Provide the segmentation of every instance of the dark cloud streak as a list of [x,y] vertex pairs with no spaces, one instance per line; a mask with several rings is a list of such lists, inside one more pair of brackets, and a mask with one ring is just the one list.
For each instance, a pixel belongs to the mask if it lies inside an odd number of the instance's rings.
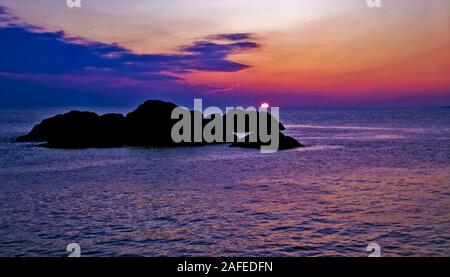
[[99,42],[80,37],[68,36],[64,31],[50,32],[36,26],[28,25],[13,15],[5,8],[0,5],[0,106],[15,105],[66,105],[112,103],[137,103],[151,97],[170,100],[174,97],[179,100],[200,96],[211,89],[208,85],[194,85],[184,81],[184,75],[195,71],[216,72],[237,72],[251,66],[231,60],[230,55],[259,48],[258,44],[254,42],[250,34],[228,34],[208,36],[199,41],[178,48],[179,52],[174,54],[138,54],[120,45]]
[[254,39],[252,34],[248,33],[233,33],[231,34],[218,34],[207,37],[210,40],[218,40],[231,41],[235,41],[250,40]]
[[[0,45],[0,72],[23,74],[82,74],[86,72],[92,73],[97,70],[101,75],[109,74],[113,77],[118,76],[139,80],[166,79],[172,80],[181,78],[171,76],[196,71],[229,72],[237,71],[250,67],[247,65],[229,60],[229,55],[258,48],[259,44],[249,41],[244,41],[224,43],[219,43],[206,40],[193,42],[192,44],[180,47],[180,54],[138,54],[117,44],[109,44],[87,40],[83,38],[67,36],[63,31],[55,32],[45,32],[32,26],[13,24],[0,26],[0,35],[2,43]],[[250,38],[250,35],[238,34],[219,35],[228,36],[234,40],[238,38]],[[0,7],[1,18],[9,18],[6,10]]]

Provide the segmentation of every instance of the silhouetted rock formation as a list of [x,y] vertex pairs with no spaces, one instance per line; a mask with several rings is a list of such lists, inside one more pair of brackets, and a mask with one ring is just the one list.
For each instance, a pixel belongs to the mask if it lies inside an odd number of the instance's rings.
[[170,146],[174,143],[171,138],[171,132],[172,126],[178,121],[170,119],[173,109],[177,107],[175,104],[167,102],[153,100],[149,100],[142,104],[136,109],[126,115],[126,135],[125,144],[129,145],[144,146]]
[[[171,133],[173,125],[180,120],[171,118],[172,110],[178,106],[172,103],[155,100],[149,100],[142,104],[138,108],[124,116],[120,114],[107,114],[100,116],[92,112],[73,111],[47,119],[38,124],[26,135],[17,138],[17,142],[45,142],[42,146],[53,148],[77,148],[100,147],[118,147],[126,145],[137,146],[173,147],[186,146],[196,146],[209,144],[205,142],[188,142],[176,143],[172,140]],[[279,150],[294,148],[302,146],[296,140],[279,132],[280,144]],[[231,146],[256,148],[262,146],[261,142],[236,142]],[[281,131],[285,127],[270,115],[268,122],[269,132],[271,124],[278,124]],[[203,116],[200,111],[190,111],[192,126],[194,126],[194,114],[199,112]],[[202,128],[213,119],[202,119]],[[246,118],[246,126],[248,126],[248,118]],[[224,126],[224,142],[225,138],[225,124]]]
[[[279,146],[278,150],[284,150],[296,148],[300,147],[304,146],[295,139],[289,136],[284,135],[283,133],[279,132]],[[269,143],[264,143],[258,139],[258,141],[254,142],[249,142],[249,139],[247,135],[246,140],[247,141],[241,142],[236,139],[234,143],[231,144],[232,147],[254,148],[261,148],[261,146],[265,145],[269,145]]]
[[19,137],[16,141],[23,142],[25,141],[48,142],[43,146],[59,148],[73,148],[96,147],[114,147],[123,145],[123,139],[125,118],[119,114],[107,114],[100,116],[95,113],[89,112],[71,111],[71,112],[53,117],[45,120],[35,126],[29,134]]
[[[247,132],[251,131],[250,130],[250,117],[246,111],[242,110],[236,110],[235,113],[234,126],[234,130],[231,131],[236,132],[242,131]],[[256,122],[259,122],[261,116],[266,116],[267,120],[267,130],[271,130],[272,123],[273,124],[278,124],[279,131],[281,131],[285,130],[285,126],[269,113],[262,111],[258,111],[256,114],[256,119],[255,117]],[[238,116],[245,117],[245,130],[238,130],[237,126]],[[227,114],[224,114],[223,117],[224,130],[226,130],[226,118]]]

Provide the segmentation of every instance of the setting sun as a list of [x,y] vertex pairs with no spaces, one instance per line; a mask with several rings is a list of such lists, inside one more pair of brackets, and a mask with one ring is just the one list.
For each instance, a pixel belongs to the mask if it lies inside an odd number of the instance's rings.
[[270,106],[267,102],[263,102],[260,107],[260,108],[264,109],[268,109]]

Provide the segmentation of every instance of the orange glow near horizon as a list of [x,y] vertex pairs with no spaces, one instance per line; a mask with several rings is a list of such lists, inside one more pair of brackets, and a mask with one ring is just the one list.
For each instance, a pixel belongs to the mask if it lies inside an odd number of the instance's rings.
[[[188,80],[194,84],[208,84],[215,87],[229,87],[239,85],[240,90],[257,91],[277,91],[285,93],[295,93],[304,91],[346,95],[370,93],[389,94],[395,92],[399,94],[419,91],[440,92],[450,92],[450,32],[448,23],[448,15],[445,10],[438,11],[439,7],[430,5],[428,9],[429,15],[420,15],[419,10],[412,10],[408,16],[396,17],[398,10],[378,13],[374,13],[369,9],[363,10],[358,14],[340,16],[324,21],[311,22],[299,27],[294,31],[273,33],[261,37],[262,49],[234,56],[233,60],[253,65],[252,68],[234,74],[203,72],[196,72],[189,75]],[[368,25],[348,28],[353,22],[364,23]]]
[[[125,6],[122,1],[110,0],[107,7],[98,0],[94,0],[78,11],[56,6],[57,12],[44,16],[44,6],[18,3],[19,1],[5,0],[6,5],[19,16],[28,22],[52,30],[62,29],[69,35],[85,37],[92,40],[118,44],[138,53],[180,53],[180,47],[214,34],[252,33],[251,41],[258,43],[259,48],[230,55],[227,59],[250,66],[240,71],[192,71],[180,74],[181,83],[201,87],[211,88],[211,94],[232,95],[284,94],[299,95],[306,93],[325,96],[336,96],[347,99],[357,96],[397,98],[406,95],[450,95],[450,3],[445,0],[384,0],[381,8],[368,8],[363,0],[323,0],[311,1],[297,0],[273,1],[203,0],[193,2],[177,0],[131,1]],[[41,0],[51,6],[51,0]]]

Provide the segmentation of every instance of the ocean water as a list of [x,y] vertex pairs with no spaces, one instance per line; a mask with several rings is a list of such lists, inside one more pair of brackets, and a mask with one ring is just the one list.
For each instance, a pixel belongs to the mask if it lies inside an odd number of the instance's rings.
[[[282,122],[288,127],[286,133],[295,137],[308,147],[271,154],[260,154],[258,150],[234,148],[225,145],[170,149],[129,147],[110,149],[59,150],[40,148],[31,143],[14,143],[14,138],[29,131],[34,124],[68,108],[0,110],[0,256],[67,256],[66,244],[79,243],[82,256],[119,256],[123,255],[168,256],[367,256],[366,248],[369,243],[379,243],[383,256],[450,256],[450,109],[403,109],[355,110],[281,109]],[[114,112],[118,110],[102,108],[98,112]]]

